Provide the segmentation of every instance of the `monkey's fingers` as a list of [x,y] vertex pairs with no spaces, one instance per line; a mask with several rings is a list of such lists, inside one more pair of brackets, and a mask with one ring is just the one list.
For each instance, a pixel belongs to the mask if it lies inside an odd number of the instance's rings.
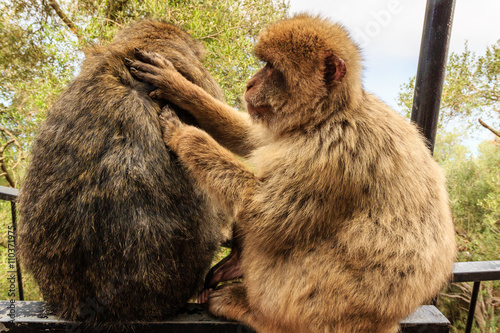
[[163,118],[163,121],[168,123],[168,126],[172,129],[177,129],[183,126],[185,126],[184,125],[175,112],[167,105],[162,109],[162,113],[160,115],[161,118]]
[[171,62],[168,59],[157,53],[145,51],[142,51],[137,48],[134,49],[136,58],[141,61],[155,66],[157,67],[171,70],[175,70],[175,68]]
[[126,58],[124,60],[125,65],[128,66],[133,76],[139,79],[145,78],[148,83],[153,83],[148,80],[158,81],[162,74],[160,69],[152,65],[139,61]]
[[203,289],[198,298],[198,303],[200,304],[204,304],[208,302],[208,299],[210,295],[213,291],[213,289]]
[[176,129],[176,127],[171,124],[166,117],[162,114],[160,114],[159,119],[160,125],[162,129],[163,135],[164,140],[167,142],[175,131]]
[[172,137],[176,131],[178,131],[183,124],[181,122],[170,108],[168,105],[163,108],[162,112],[159,116],[159,121],[161,128],[163,141],[168,145]]
[[163,90],[160,89],[156,89],[149,93],[150,98],[156,100],[162,99],[163,95],[164,95]]
[[155,82],[156,82],[160,81],[157,75],[145,72],[139,70],[134,67],[130,67],[130,72],[134,77],[140,81],[146,82],[150,84],[156,86]]

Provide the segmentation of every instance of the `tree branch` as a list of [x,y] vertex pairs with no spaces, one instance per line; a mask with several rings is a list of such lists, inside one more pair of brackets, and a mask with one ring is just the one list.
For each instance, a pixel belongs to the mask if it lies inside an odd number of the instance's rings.
[[219,35],[225,32],[225,30],[222,30],[218,32],[210,35],[205,36],[198,38],[201,40],[207,39],[214,38]]
[[484,127],[489,130],[498,137],[500,137],[500,133],[496,131],[486,124],[480,119],[478,119],[479,123]]
[[20,143],[16,139],[15,135],[8,130],[2,126],[0,126],[0,132],[2,132],[7,136],[11,138],[11,142],[13,140],[14,145],[18,148],[21,155],[20,158],[23,159],[24,159],[24,157],[22,153],[23,151]]
[[218,36],[227,31],[236,29],[240,29],[242,27],[240,26],[235,26],[237,27],[232,27],[228,29],[219,31],[219,32],[209,35],[208,35],[201,37],[197,38],[200,40],[208,39],[217,37]]
[[6,143],[1,147],[0,148],[0,167],[3,172],[2,174],[5,178],[11,187],[15,188],[16,186],[15,180],[12,177],[8,171],[7,168],[3,154],[5,150],[8,145],[15,142],[15,139],[12,139]]
[[79,40],[82,38],[77,28],[74,24],[62,10],[56,0],[49,0],[48,2],[51,7],[53,8],[56,13],[62,20],[71,31],[76,35]]
[[107,3],[106,15],[106,19],[110,22],[116,23],[118,20],[118,14],[123,11],[125,7],[127,4],[128,0],[108,0]]
[[113,24],[121,28],[123,27],[123,25],[116,21],[112,20],[108,18],[102,18],[103,20]]
[[5,150],[10,144],[14,144],[17,147],[19,156],[18,161],[11,169],[14,174],[14,169],[19,163],[19,162],[25,158],[22,147],[18,140],[16,139],[15,135],[8,130],[2,126],[0,126],[0,132],[5,133],[3,134],[11,139],[6,143],[0,147],[0,169],[2,172],[0,175],[0,177],[5,177],[10,186],[14,188],[16,187],[16,182],[14,178],[8,171],[3,154]]

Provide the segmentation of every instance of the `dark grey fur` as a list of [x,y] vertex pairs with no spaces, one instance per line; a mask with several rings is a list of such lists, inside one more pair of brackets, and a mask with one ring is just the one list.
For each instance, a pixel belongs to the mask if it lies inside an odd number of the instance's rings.
[[158,120],[160,105],[147,95],[154,88],[134,79],[122,59],[134,57],[134,47],[159,53],[170,59],[181,73],[219,99],[223,99],[222,91],[200,62],[204,49],[185,32],[171,25],[146,19],[122,30],[110,45],[88,49],[81,71],[52,107],[33,144],[29,165],[20,196],[21,221],[18,246],[21,261],[34,277],[46,299],[62,318],[94,322],[147,320],[172,315],[199,290],[217,247],[222,239],[221,230],[227,227],[227,221],[198,189],[163,141]]

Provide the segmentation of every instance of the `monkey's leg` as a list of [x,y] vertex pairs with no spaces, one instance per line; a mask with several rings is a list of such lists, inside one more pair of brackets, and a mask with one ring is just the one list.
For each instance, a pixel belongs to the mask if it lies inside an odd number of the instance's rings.
[[233,236],[231,249],[231,253],[214,266],[210,270],[206,276],[204,288],[198,298],[200,304],[207,302],[210,294],[220,282],[223,282],[243,277],[243,273],[241,265],[241,255],[243,240],[242,233],[237,226],[233,225]]
[[246,289],[242,283],[232,283],[234,284],[227,285],[214,291],[209,298],[209,310],[213,315],[241,322],[253,328],[259,333],[292,333],[296,331],[285,329],[281,329],[275,326],[269,324],[263,316],[256,313],[250,308],[247,297]]
[[241,256],[243,240],[242,232],[235,224],[233,227],[233,236],[231,249],[231,253],[213,267],[207,274],[204,289],[213,289],[217,287],[218,283],[234,279],[241,278],[243,275],[241,267]]
[[226,285],[214,291],[209,298],[209,309],[212,314],[216,316],[239,321],[246,321],[254,319],[252,315],[248,304],[246,290],[242,283],[235,283]]
[[207,275],[205,283],[205,289],[208,289],[216,287],[218,283],[234,279],[241,278],[242,276],[240,257],[239,250],[233,249],[231,253],[218,263],[211,269]]

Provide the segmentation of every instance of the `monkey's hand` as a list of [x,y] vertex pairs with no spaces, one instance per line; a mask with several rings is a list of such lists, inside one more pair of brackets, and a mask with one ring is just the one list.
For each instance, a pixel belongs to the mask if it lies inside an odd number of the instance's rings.
[[194,85],[178,72],[172,63],[167,59],[157,53],[142,51],[135,47],[135,54],[136,60],[125,58],[124,62],[130,69],[131,74],[137,79],[148,83],[158,88],[149,94],[152,99],[163,99],[168,100],[180,106],[190,97],[184,96],[186,90],[189,90],[190,85]]
[[171,139],[177,131],[188,125],[183,124],[181,121],[172,109],[168,105],[163,108],[161,113],[159,117],[159,121],[162,131],[163,138],[164,142],[168,145]]

